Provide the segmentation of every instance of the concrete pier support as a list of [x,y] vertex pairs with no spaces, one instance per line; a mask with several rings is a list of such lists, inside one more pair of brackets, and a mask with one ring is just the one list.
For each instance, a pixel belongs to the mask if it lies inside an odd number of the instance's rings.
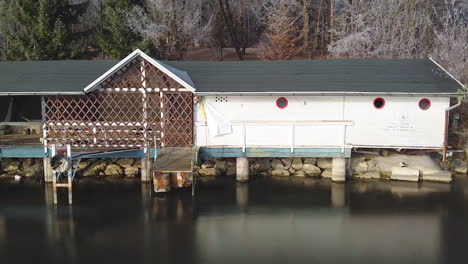
[[346,203],[346,184],[334,183],[333,181],[331,184],[331,203],[333,207],[337,208],[341,208],[345,207]]
[[248,181],[249,177],[249,165],[248,158],[242,157],[238,157],[236,160],[236,177],[237,181],[241,182],[245,182]]
[[344,182],[346,179],[346,160],[345,158],[341,158],[337,157],[332,159],[332,181],[337,182]]
[[53,181],[54,173],[53,173],[50,161],[51,161],[51,158],[44,158],[43,161],[44,179],[45,182],[48,183],[52,183]]
[[152,163],[152,159],[148,158],[141,158],[141,181],[144,182],[149,182],[151,179],[151,173]]
[[248,183],[240,182],[238,182],[236,186],[236,198],[237,206],[242,210],[246,209],[246,208],[248,204],[248,199],[249,187]]

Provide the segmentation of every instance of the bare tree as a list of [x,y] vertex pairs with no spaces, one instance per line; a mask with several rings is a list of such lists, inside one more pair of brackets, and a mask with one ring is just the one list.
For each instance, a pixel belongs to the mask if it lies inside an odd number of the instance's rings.
[[158,50],[160,58],[169,58],[182,59],[188,46],[194,43],[202,40],[209,35],[213,27],[212,17],[203,18],[201,8],[204,0],[187,2],[183,0],[144,0],[144,7],[139,6],[135,6],[127,16],[127,22],[133,30],[141,35],[145,38],[152,40]]
[[464,6],[456,6],[453,1],[447,5],[445,11],[440,16],[440,22],[438,26],[434,28],[434,33],[435,37],[433,43],[433,49],[430,55],[445,67],[446,67],[449,72],[464,83],[468,83],[468,25],[466,15],[468,11],[468,5]]
[[454,0],[437,1],[437,3],[432,0],[415,0],[411,1],[401,0],[388,1],[384,0],[376,0],[374,1],[355,1],[356,3],[346,5],[335,18],[335,23],[333,28],[334,40],[329,47],[330,55],[337,57],[364,58],[369,57],[394,58],[423,58],[431,55],[452,73],[466,82],[468,78],[468,69],[467,65],[468,57],[468,27],[466,2]]
[[240,60],[243,60],[243,54],[241,50],[241,45],[238,39],[238,32],[236,26],[235,22],[234,24],[233,14],[230,7],[229,0],[218,0],[221,12],[223,16],[225,23],[230,35],[232,43]]
[[265,60],[284,60],[293,59],[298,56],[303,55],[304,51],[304,46],[303,44],[304,36],[302,28],[303,22],[303,17],[301,14],[302,8],[300,3],[287,0],[269,0],[264,2],[263,7],[264,11],[260,20],[265,26],[265,31],[258,46],[260,50],[259,56]]

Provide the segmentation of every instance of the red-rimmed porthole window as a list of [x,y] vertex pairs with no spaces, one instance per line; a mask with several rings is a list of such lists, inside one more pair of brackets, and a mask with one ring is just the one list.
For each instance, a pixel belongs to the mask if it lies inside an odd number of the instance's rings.
[[431,105],[431,101],[429,99],[425,98],[424,98],[419,101],[418,105],[421,110],[427,110],[429,109]]
[[375,98],[373,102],[374,107],[377,109],[382,109],[385,105],[385,101],[384,99],[379,97],[380,98]]
[[276,100],[276,104],[278,108],[283,109],[287,107],[288,105],[288,101],[285,97],[281,97]]

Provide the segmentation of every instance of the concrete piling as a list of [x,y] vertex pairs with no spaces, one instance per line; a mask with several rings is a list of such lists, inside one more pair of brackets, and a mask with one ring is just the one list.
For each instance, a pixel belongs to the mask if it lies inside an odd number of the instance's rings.
[[245,182],[248,181],[249,177],[249,165],[248,158],[244,157],[238,157],[236,160],[236,177],[237,181],[241,182]]
[[331,203],[333,207],[338,208],[342,208],[346,206],[346,185],[344,184],[336,183],[332,182],[331,185]]
[[248,183],[240,182],[238,182],[236,186],[236,199],[237,205],[241,210],[246,209],[246,208],[248,204],[248,199],[249,187]]
[[332,181],[337,182],[344,182],[346,179],[346,158],[336,157],[332,159]]

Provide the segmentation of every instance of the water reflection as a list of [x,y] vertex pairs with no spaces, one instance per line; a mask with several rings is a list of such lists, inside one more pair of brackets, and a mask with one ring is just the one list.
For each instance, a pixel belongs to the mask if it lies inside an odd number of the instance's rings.
[[355,263],[452,263],[466,257],[464,246],[468,241],[468,211],[465,181],[456,184],[412,183],[372,181],[340,184],[325,180],[303,179],[266,179],[254,180],[248,183],[237,183],[229,178],[199,183],[195,199],[189,190],[151,196],[151,186],[135,184],[119,185],[84,185],[74,188],[74,205],[70,206],[62,204],[54,205],[50,190],[38,185],[26,186],[0,186],[0,260],[15,263],[47,260],[52,263],[114,262],[121,263],[244,263],[334,263],[338,262]]

